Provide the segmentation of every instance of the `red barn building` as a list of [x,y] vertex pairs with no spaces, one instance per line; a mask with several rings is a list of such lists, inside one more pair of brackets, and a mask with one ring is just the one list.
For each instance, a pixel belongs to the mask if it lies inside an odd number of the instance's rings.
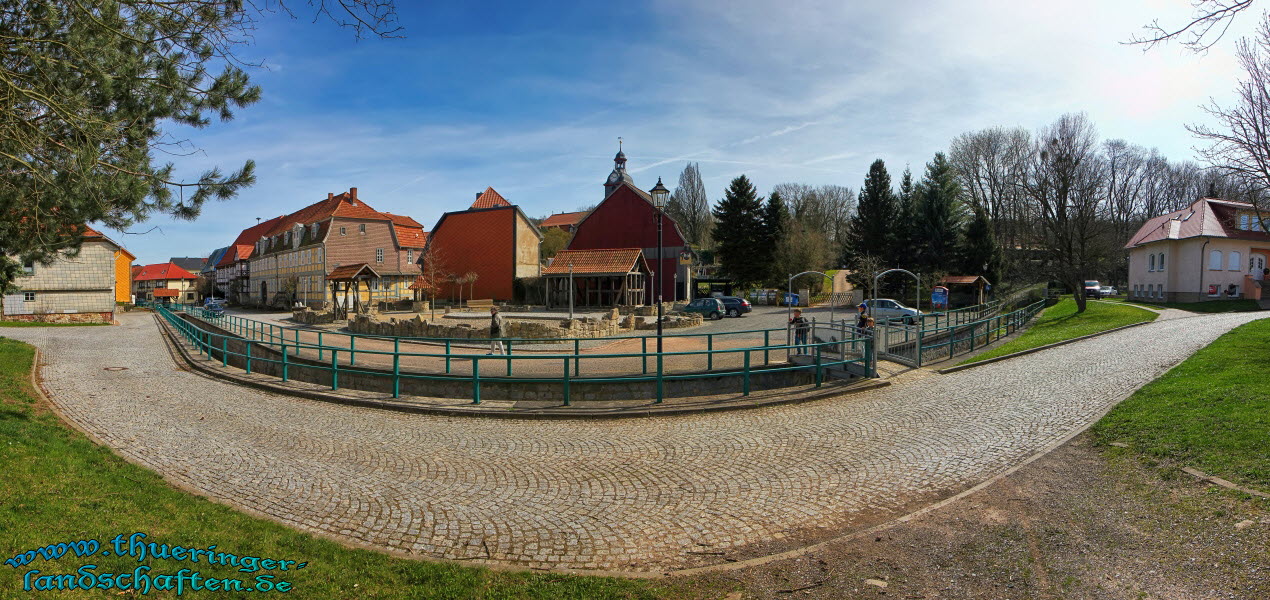
[[[451,275],[441,286],[439,296],[444,298],[489,299],[500,301],[515,300],[515,279],[540,276],[539,247],[543,235],[517,206],[510,203],[490,187],[478,196],[470,209],[443,214],[427,237],[423,260],[436,260],[439,272]],[[463,280],[469,274],[475,274],[475,281]]]
[[[667,215],[662,214],[662,259],[658,262],[658,213],[648,193],[636,187],[626,168],[626,156],[619,150],[614,160],[615,166],[604,185],[605,193],[604,200],[574,227],[574,233],[566,249],[580,250],[640,248],[651,271],[662,273],[662,299],[668,301],[689,298],[688,290],[692,289],[690,265],[680,260],[688,251],[687,244],[675,221]],[[649,303],[656,302],[654,291],[656,277],[649,277]]]

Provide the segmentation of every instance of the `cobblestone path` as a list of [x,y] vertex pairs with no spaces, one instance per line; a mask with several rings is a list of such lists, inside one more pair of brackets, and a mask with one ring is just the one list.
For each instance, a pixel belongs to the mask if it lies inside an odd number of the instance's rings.
[[1244,312],[1168,320],[949,375],[898,379],[890,388],[815,403],[702,415],[597,421],[544,421],[440,417],[380,411],[277,396],[213,381],[175,368],[150,315],[124,314],[121,327],[7,329],[0,334],[37,344],[43,353],[45,386],[64,413],[117,451],[207,495],[258,511],[294,527],[427,557],[479,560],[533,567],[656,571],[706,564],[812,542],[838,534],[867,517],[892,513],[916,501],[945,496],[981,481],[1093,422],[1107,408],[1234,326],[1263,316]]

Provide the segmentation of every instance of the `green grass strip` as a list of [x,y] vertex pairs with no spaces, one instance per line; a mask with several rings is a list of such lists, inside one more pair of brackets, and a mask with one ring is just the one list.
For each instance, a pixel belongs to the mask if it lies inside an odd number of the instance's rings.
[[1241,326],[1225,334],[1118,405],[1092,429],[1095,437],[1100,443],[1125,442],[1136,452],[1177,467],[1189,466],[1247,486],[1270,491],[1270,320],[1259,320]]
[[1159,314],[1140,308],[1118,303],[1089,301],[1085,312],[1077,313],[1075,300],[1067,296],[1053,306],[1043,311],[1033,324],[1017,338],[965,360],[958,364],[967,364],[1035,348],[1054,343],[1084,336],[1135,323],[1154,320]]
[[1257,301],[1249,299],[1234,299],[1232,300],[1215,300],[1203,302],[1185,303],[1170,303],[1126,302],[1127,304],[1144,306],[1149,308],[1162,309],[1170,308],[1199,313],[1213,313],[1248,312],[1261,310]]
[[[191,568],[206,577],[237,578],[250,582],[263,573],[294,584],[290,598],[509,598],[647,598],[720,597],[726,592],[698,582],[692,584],[527,572],[508,572],[454,564],[401,559],[362,549],[354,549],[257,518],[172,487],[152,471],[128,463],[66,425],[38,405],[28,378],[34,348],[13,340],[0,337],[0,598],[60,598],[117,597],[118,591],[88,593],[81,590],[23,591],[24,573],[37,568],[44,574],[72,574],[84,564],[97,564],[96,574],[131,572],[142,564],[152,567],[151,575]],[[221,552],[306,562],[308,566],[300,571],[242,573],[236,567],[175,560],[150,559],[141,564],[131,556],[74,557],[70,552],[50,562],[39,558],[16,569],[2,563],[17,553],[60,542],[96,538],[107,550],[112,536],[143,531],[149,541],[202,549],[214,544]],[[186,597],[246,597],[260,594],[209,592],[191,594],[187,586]],[[152,591],[146,598],[177,598],[176,593]]]

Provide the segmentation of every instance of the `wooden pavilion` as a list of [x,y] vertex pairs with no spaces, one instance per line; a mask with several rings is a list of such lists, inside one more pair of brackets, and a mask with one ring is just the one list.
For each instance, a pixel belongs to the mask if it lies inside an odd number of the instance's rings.
[[[332,308],[336,320],[347,319],[351,301],[351,308],[355,314],[364,312],[365,305],[361,300],[361,282],[379,278],[380,274],[366,263],[359,263],[337,267],[325,278],[330,282],[333,302]],[[368,282],[367,287],[368,293],[371,287]]]
[[641,249],[635,248],[616,249],[562,250],[555,255],[551,265],[543,269],[542,273],[546,283],[548,308],[568,306],[572,295],[574,306],[599,307],[609,307],[623,305],[644,305],[650,271]]

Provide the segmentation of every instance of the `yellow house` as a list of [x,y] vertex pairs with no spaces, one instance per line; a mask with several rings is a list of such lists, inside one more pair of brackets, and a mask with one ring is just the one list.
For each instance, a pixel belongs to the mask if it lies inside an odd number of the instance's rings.
[[132,261],[137,258],[124,248],[119,247],[114,255],[115,272],[114,275],[115,279],[114,284],[116,303],[129,303],[132,301],[131,297],[132,277],[131,279]]

